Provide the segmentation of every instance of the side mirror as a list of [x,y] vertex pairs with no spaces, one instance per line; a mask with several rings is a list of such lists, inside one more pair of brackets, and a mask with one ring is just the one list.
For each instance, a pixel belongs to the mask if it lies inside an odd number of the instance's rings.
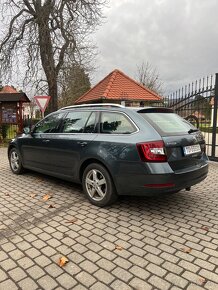
[[29,133],[30,135],[31,131],[29,127],[25,127],[23,130],[24,134],[28,135]]

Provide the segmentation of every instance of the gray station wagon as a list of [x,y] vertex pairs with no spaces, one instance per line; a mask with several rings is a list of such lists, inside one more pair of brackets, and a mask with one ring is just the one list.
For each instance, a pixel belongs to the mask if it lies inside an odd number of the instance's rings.
[[189,190],[194,185],[206,178],[208,171],[208,161],[205,151],[205,141],[200,131],[187,121],[176,114],[170,109],[149,107],[129,108],[113,104],[94,104],[92,105],[68,106],[48,115],[31,130],[26,128],[24,133],[11,141],[8,148],[8,154],[10,166],[13,173],[20,174],[26,169],[28,169],[78,183],[82,183],[83,189],[90,202],[98,206],[108,205],[115,201],[118,195],[131,195],[150,196],[156,194],[175,193],[183,189]]

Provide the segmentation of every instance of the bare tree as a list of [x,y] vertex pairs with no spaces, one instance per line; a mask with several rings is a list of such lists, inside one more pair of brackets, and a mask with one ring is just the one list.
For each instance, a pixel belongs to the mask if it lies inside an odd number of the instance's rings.
[[0,41],[0,48],[1,70],[10,73],[18,59],[22,59],[25,64],[26,79],[38,80],[37,85],[42,88],[48,88],[48,93],[52,98],[50,104],[49,111],[57,110],[58,104],[58,77],[65,64],[75,63],[75,56],[80,56],[80,49],[86,47],[88,44],[87,38],[100,22],[103,16],[102,9],[108,0],[11,0],[1,0],[1,17],[6,29]]
[[160,80],[159,75],[159,74],[156,69],[148,62],[143,62],[142,64],[137,66],[137,69],[136,78],[139,83],[158,94],[162,94],[163,92],[163,82]]

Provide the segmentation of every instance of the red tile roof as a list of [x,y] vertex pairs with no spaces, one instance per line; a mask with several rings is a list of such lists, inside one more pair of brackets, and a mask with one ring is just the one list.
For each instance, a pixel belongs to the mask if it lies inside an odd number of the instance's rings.
[[1,93],[18,93],[17,90],[10,86],[6,85],[7,86],[4,86],[0,92]]
[[132,79],[119,70],[116,69],[109,74],[95,86],[75,101],[75,104],[88,103],[95,101],[110,100],[120,100],[141,101],[161,101],[162,97],[158,95],[154,92],[143,86]]
[[0,102],[30,102],[30,101],[26,94],[22,92],[19,92],[14,88],[10,86],[6,85],[0,91]]

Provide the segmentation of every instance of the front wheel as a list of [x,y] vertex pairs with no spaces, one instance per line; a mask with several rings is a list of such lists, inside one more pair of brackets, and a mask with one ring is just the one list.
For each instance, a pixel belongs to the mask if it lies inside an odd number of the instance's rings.
[[12,148],[9,153],[9,159],[10,167],[13,173],[16,174],[21,174],[24,170],[19,152],[18,151],[16,148]]
[[117,198],[116,190],[111,177],[106,168],[99,164],[95,163],[88,165],[84,171],[82,180],[83,190],[91,203],[97,206],[102,207],[113,203]]

